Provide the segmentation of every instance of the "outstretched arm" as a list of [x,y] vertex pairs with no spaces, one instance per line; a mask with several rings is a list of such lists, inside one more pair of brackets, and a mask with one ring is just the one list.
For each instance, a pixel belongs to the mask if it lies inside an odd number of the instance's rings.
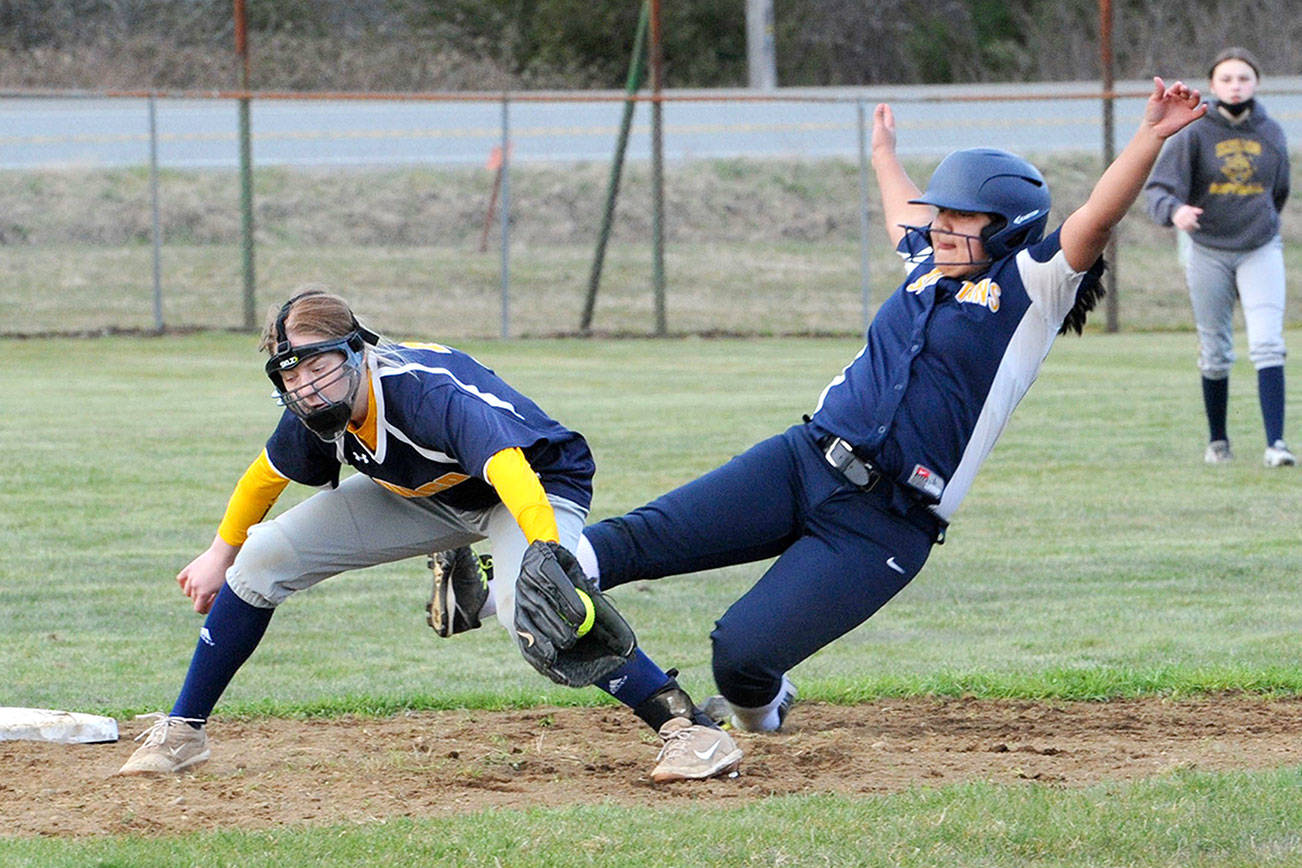
[[1146,106],[1143,120],[1131,140],[1098,180],[1087,202],[1068,217],[1061,230],[1061,245],[1069,265],[1076,271],[1086,271],[1104,251],[1112,229],[1124,216],[1140,192],[1167,138],[1204,114],[1207,108],[1200,104],[1199,92],[1179,82],[1167,87],[1161,79],[1154,77],[1154,89]]
[[895,152],[896,140],[894,117],[888,104],[877,104],[874,111],[872,141],[872,163],[882,198],[883,210],[887,233],[893,245],[898,245],[904,234],[899,224],[924,225],[931,221],[933,214],[930,206],[910,204],[908,200],[921,195],[921,191],[909,177],[900,163]]

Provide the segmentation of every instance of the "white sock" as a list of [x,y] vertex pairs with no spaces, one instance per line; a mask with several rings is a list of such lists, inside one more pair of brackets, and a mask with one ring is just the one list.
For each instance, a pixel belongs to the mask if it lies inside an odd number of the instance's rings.
[[600,588],[600,569],[595,551],[586,537],[581,535],[575,554],[576,559],[585,574]]
[[493,590],[493,583],[491,579],[488,584],[488,594],[478,614],[481,623],[492,617],[496,614],[497,608],[495,597]]
[[763,706],[755,708],[745,708],[729,703],[733,709],[733,723],[737,728],[752,732],[772,732],[778,730],[782,722],[779,713],[780,706],[789,693],[794,695],[797,691],[784,674],[780,690],[773,700]]

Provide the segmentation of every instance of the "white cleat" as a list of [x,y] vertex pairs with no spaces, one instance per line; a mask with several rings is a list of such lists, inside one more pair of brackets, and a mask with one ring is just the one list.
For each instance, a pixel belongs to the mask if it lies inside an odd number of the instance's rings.
[[1279,439],[1265,449],[1263,460],[1264,465],[1271,468],[1297,465],[1297,459],[1283,440]]

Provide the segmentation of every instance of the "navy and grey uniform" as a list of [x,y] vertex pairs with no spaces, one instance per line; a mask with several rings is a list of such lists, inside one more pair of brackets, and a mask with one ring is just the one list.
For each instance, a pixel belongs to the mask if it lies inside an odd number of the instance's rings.
[[761,707],[776,697],[783,673],[871,616],[918,573],[1016,406],[1034,380],[1087,274],[1070,269],[1055,234],[1005,257],[971,279],[942,278],[921,235],[909,233],[898,247],[910,270],[906,281],[884,302],[870,326],[864,348],[824,390],[810,421],[762,442],[717,469],[624,516],[608,519],[584,530],[598,560],[602,587],[777,557],[759,581],[720,617],[712,634],[716,683],[734,706]]
[[1158,225],[1171,226],[1173,213],[1185,203],[1203,209],[1198,228],[1182,241],[1182,256],[1200,342],[1199,368],[1204,376],[1215,381],[1227,377],[1234,363],[1232,316],[1236,300],[1242,303],[1251,359],[1257,370],[1284,365],[1285,349],[1282,333],[1285,304],[1285,275],[1279,217],[1290,192],[1289,156],[1283,130],[1266,112],[1260,101],[1254,101],[1252,109],[1234,123],[1212,104],[1204,116],[1168,139],[1145,188],[1148,212]]
[[[533,402],[467,354],[440,345],[383,345],[367,353],[373,413],[358,431],[350,429],[334,442],[323,442],[287,409],[265,447],[274,470],[296,483],[327,488],[270,521],[253,527],[226,579],[243,601],[261,607],[275,606],[292,593],[340,572],[490,539],[500,575],[516,576],[527,541],[515,520],[486,480],[485,465],[496,452],[518,446],[536,472],[554,509],[563,546],[575,547],[591,503],[594,462],[584,438],[553,420]],[[510,630],[514,596],[514,582],[493,582],[493,598],[499,621]],[[339,484],[339,474],[345,464],[359,471]]]

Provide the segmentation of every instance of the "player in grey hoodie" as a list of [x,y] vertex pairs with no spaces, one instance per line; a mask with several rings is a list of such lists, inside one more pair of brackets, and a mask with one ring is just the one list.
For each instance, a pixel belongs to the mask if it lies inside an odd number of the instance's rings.
[[1284,439],[1284,372],[1285,348],[1282,335],[1285,300],[1285,278],[1279,215],[1289,195],[1289,156],[1283,131],[1254,97],[1261,66],[1248,50],[1233,46],[1216,55],[1209,72],[1211,94],[1215,96],[1206,115],[1168,140],[1144,190],[1150,215],[1159,225],[1174,225],[1180,232],[1181,250],[1200,343],[1200,372],[1210,438],[1203,457],[1210,465],[1232,460],[1226,425],[1229,374],[1234,361],[1232,319],[1236,297],[1242,302],[1251,358],[1258,375],[1258,390],[1266,441],[1263,461],[1268,468],[1297,464]]

